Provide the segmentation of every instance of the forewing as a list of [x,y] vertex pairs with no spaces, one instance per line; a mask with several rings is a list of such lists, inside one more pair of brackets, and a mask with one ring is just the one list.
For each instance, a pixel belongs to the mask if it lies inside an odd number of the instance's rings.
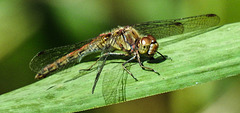
[[162,38],[174,35],[176,35],[193,31],[198,30],[204,29],[215,26],[220,22],[220,18],[217,15],[213,14],[205,14],[207,15],[202,15],[190,17],[183,18],[177,19],[168,20],[152,21],[134,25],[131,26],[136,29],[142,34],[147,35],[151,35],[155,37],[156,38]]
[[40,52],[35,55],[30,62],[29,66],[32,71],[37,72],[47,65],[54,62],[55,61],[65,55],[75,50],[80,48],[84,45],[90,42],[91,42],[92,39],[90,39],[85,41],[84,41],[70,45],[62,46],[46,50]]

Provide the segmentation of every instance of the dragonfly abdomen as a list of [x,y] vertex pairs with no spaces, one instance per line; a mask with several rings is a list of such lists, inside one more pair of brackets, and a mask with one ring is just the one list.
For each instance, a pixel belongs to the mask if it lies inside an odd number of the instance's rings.
[[79,63],[82,59],[84,57],[92,53],[94,53],[102,50],[106,44],[106,40],[107,38],[103,36],[99,36],[92,40],[90,43],[86,44],[79,49],[76,50],[58,59],[54,62],[50,64],[47,65],[39,71],[35,77],[37,79],[45,78],[47,75],[56,70],[66,65],[74,62],[78,62]]

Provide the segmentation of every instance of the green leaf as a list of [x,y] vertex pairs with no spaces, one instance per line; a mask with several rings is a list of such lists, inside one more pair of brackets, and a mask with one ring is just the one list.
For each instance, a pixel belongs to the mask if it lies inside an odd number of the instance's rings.
[[[154,69],[161,74],[159,75],[149,71],[142,70],[136,62],[133,62],[130,70],[139,81],[135,81],[132,77],[128,77],[126,87],[126,99],[127,101],[176,90],[212,81],[221,79],[232,76],[239,75],[240,71],[240,23],[225,25],[205,33],[191,37],[187,34],[169,37],[158,41],[161,47],[160,52],[172,58],[174,60],[166,60],[160,63],[149,63],[145,61],[144,65]],[[79,69],[87,68],[96,61],[84,62],[48,77],[35,83],[16,90],[2,95],[0,97],[0,111],[3,112],[69,112],[80,111],[105,106],[105,102],[102,93],[102,82],[103,76],[112,76],[121,75],[123,70],[120,63],[126,61],[123,59],[112,59],[107,61],[101,75],[94,94],[91,94],[93,84],[97,70],[92,70],[88,72],[83,72],[79,73]]]

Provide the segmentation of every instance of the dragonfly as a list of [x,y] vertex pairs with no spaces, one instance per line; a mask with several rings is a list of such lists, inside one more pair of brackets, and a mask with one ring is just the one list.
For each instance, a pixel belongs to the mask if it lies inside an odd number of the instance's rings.
[[[29,65],[31,70],[37,72],[35,78],[38,79],[44,78],[56,71],[65,69],[65,66],[72,64],[80,63],[83,58],[93,53],[100,53],[100,56],[93,65],[86,69],[86,71],[90,70],[97,62],[101,62],[100,63],[97,74],[92,87],[92,93],[94,93],[95,88],[97,84],[98,80],[108,56],[127,56],[130,58],[122,63],[122,67],[133,79],[138,80],[130,71],[127,67],[126,64],[134,60],[137,60],[139,65],[142,69],[151,71],[157,74],[160,74],[153,69],[149,67],[144,66],[141,60],[141,56],[145,56],[150,59],[154,59],[153,55],[158,54],[164,59],[166,59],[166,57],[158,51],[159,43],[158,45],[157,39],[159,39],[175,35],[177,35],[194,31],[209,28],[215,26],[219,23],[220,19],[216,14],[205,14],[201,15],[176,19],[163,20],[151,21],[138,24],[131,25],[120,27],[114,29],[109,32],[103,33],[92,39],[81,42],[75,44],[58,47],[46,50],[38,53],[34,56]],[[106,98],[110,96],[111,91],[103,92]],[[123,84],[114,85],[117,87],[125,86],[127,82],[119,82]],[[119,80],[115,81],[126,81],[126,77],[118,77]],[[115,51],[124,51],[120,53]],[[115,99],[119,97],[117,97],[110,97]],[[115,88],[110,88],[113,90]],[[126,91],[121,91],[124,93]]]

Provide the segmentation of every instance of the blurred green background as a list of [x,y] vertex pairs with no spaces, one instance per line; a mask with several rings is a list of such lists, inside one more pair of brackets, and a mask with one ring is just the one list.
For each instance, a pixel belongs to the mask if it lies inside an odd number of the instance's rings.
[[[47,49],[55,47],[74,43],[98,36],[100,33],[108,31],[120,25],[120,26],[155,20],[172,19],[211,13],[219,15],[221,19],[221,25],[240,21],[240,0],[124,0],[50,0],[1,0],[0,3],[0,94],[2,94],[30,84],[36,82],[34,79],[35,73],[30,70],[28,65],[32,57],[38,52]],[[129,112],[152,112],[156,113],[160,112],[177,113],[202,113],[225,112],[231,113],[240,111],[240,89],[239,91],[240,80],[239,76],[223,79],[194,87],[159,95],[124,103],[87,111],[84,112],[110,112],[114,113]]]

